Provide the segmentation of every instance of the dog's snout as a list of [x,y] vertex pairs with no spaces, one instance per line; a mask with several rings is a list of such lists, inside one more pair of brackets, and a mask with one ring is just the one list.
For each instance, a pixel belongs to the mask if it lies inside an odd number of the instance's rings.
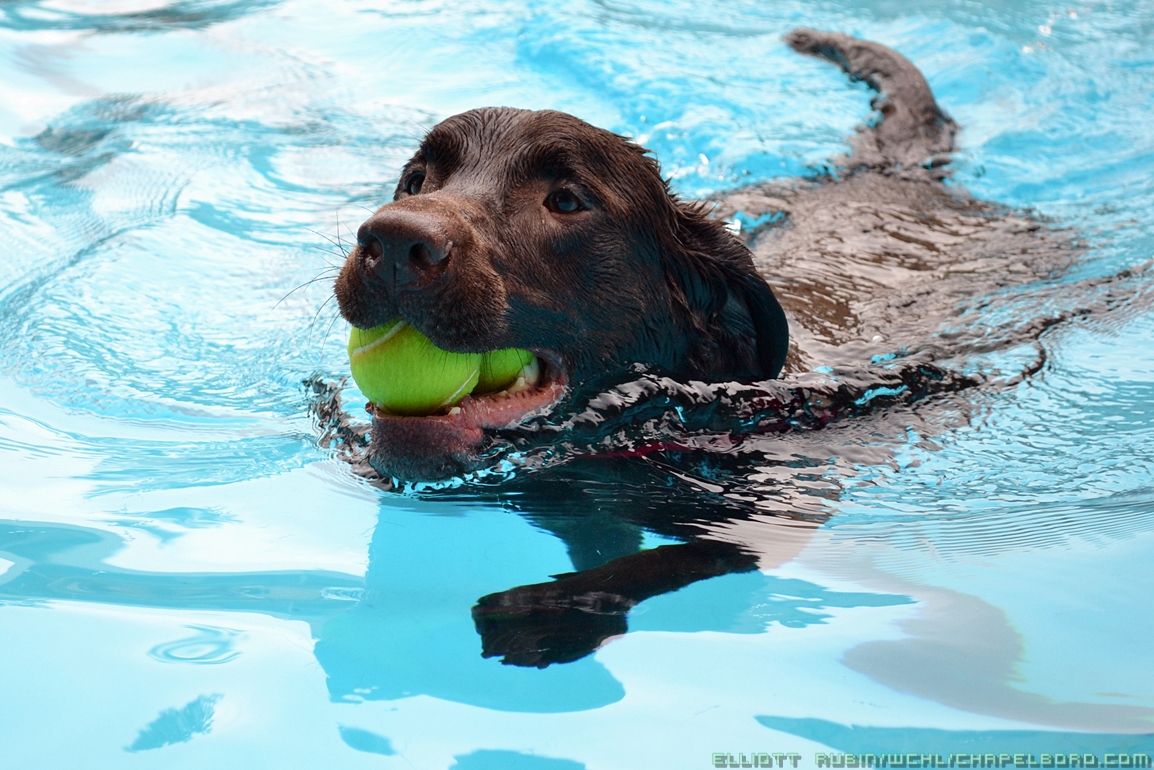
[[444,229],[436,219],[420,213],[396,209],[384,209],[360,226],[357,237],[362,263],[366,269],[389,277],[399,283],[408,283],[431,277],[448,261],[453,244]]

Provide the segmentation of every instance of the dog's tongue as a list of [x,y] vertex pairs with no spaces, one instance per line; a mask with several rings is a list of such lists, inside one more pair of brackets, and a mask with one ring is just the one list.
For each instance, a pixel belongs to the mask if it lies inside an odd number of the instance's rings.
[[527,350],[507,349],[482,354],[449,352],[436,347],[427,337],[403,320],[398,320],[370,329],[352,328],[348,346],[352,376],[364,395],[375,405],[392,414],[412,416],[432,415],[455,405],[472,392],[485,393],[499,391],[532,378],[534,383],[539,366],[534,355]]

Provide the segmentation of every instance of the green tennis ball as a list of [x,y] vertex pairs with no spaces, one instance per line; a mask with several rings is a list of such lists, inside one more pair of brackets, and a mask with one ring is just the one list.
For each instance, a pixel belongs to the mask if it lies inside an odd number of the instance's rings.
[[406,322],[399,320],[371,329],[352,328],[348,345],[351,373],[362,393],[374,404],[396,414],[412,416],[428,415],[456,404],[476,387],[480,374],[482,358],[481,354],[453,353],[437,348],[430,340]]
[[527,366],[535,362],[535,355],[527,350],[510,348],[482,354],[478,384],[475,390],[479,393],[486,393],[498,391],[504,389],[515,382],[517,378]]

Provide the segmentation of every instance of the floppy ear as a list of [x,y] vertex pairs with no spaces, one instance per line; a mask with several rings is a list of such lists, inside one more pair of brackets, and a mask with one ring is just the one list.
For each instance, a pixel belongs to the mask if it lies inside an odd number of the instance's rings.
[[778,377],[784,364],[787,353],[789,340],[788,323],[784,312],[767,282],[753,270],[751,265],[751,271],[739,280],[737,289],[742,296],[755,330],[757,345],[757,354],[762,376],[768,379]]
[[662,245],[662,259],[671,293],[677,303],[683,305],[694,333],[700,338],[692,343],[688,363],[701,369],[702,376],[769,379],[778,376],[784,364],[788,346],[788,326],[784,312],[766,281],[756,272],[750,251],[718,222],[706,218],[701,207],[686,205],[672,199],[675,238]]

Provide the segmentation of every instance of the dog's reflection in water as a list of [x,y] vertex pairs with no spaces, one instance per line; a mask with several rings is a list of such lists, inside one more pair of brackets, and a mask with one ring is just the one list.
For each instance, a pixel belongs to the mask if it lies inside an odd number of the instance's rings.
[[[480,598],[472,610],[484,657],[500,656],[506,664],[540,667],[577,660],[628,629],[627,615],[641,602],[711,577],[776,567],[795,557],[824,518],[820,498],[813,500],[809,513],[771,514],[748,503],[729,500],[717,492],[682,480],[687,477],[670,464],[682,459],[676,452],[642,459],[584,459],[554,473],[531,474],[510,484],[504,493],[521,515],[563,540],[575,571],[554,576],[546,582],[516,587]],[[681,541],[642,548],[646,533]],[[750,527],[760,531],[759,543],[745,538]]]

